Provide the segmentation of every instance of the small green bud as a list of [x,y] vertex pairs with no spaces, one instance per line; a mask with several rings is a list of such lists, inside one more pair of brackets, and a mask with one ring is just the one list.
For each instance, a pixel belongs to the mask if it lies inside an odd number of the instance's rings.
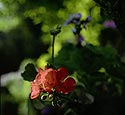
[[43,101],[47,98],[47,95],[42,95],[41,98],[42,102]]
[[49,96],[48,96],[50,100],[53,100],[53,94],[49,94]]

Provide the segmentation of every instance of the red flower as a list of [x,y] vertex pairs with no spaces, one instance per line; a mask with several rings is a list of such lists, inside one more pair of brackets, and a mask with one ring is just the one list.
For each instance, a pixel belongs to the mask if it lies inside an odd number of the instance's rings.
[[44,91],[48,92],[52,92],[52,90],[56,83],[56,73],[54,69],[50,68],[48,69],[44,69],[46,70],[39,69],[38,73],[35,79],[35,80],[38,84],[39,85],[43,88]]
[[37,97],[38,97],[41,92],[50,92],[48,93],[52,92],[54,85],[55,87],[56,81],[56,74],[55,70],[51,68],[43,70],[40,68],[38,70],[38,74],[37,74],[35,79],[32,83],[31,81],[31,99],[33,99]]
[[74,79],[70,77],[68,77],[68,70],[65,68],[59,68],[56,72],[57,81],[58,81],[56,85],[56,92],[65,93],[63,94],[68,94],[74,90],[75,86],[76,83]]
[[46,92],[51,93],[53,91],[53,87],[56,91],[57,92],[67,94],[73,91],[75,86],[75,80],[73,78],[69,77],[68,76],[68,70],[65,68],[60,68],[57,70],[52,69],[54,68],[47,68],[44,70],[43,71],[40,67],[38,70],[38,74],[36,76],[34,81],[31,81],[31,99],[34,99],[38,97],[41,92]]

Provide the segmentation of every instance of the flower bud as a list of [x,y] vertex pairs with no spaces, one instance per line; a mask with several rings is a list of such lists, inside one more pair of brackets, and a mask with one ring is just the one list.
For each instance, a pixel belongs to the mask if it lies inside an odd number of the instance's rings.
[[51,94],[48,96],[50,100],[53,100],[53,94]]
[[47,98],[47,95],[42,95],[41,98],[42,102],[43,101]]

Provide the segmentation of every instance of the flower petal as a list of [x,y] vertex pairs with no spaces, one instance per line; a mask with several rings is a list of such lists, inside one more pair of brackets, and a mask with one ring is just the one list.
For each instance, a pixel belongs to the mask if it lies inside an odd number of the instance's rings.
[[67,94],[73,91],[75,87],[76,82],[75,81],[73,78],[69,77],[64,81],[63,86],[64,87],[63,90],[64,88],[63,93],[66,94]]
[[54,69],[50,68],[48,70],[47,68],[44,72],[46,73],[43,74],[44,78],[42,82],[43,86],[43,89],[48,92],[51,92],[54,87],[55,87],[56,83],[56,71]]
[[62,67],[63,68],[59,68],[56,72],[58,82],[59,81],[63,81],[68,75],[68,70],[67,69]]
[[38,74],[36,76],[34,81],[39,85],[41,84],[41,77],[44,71],[40,68],[38,70]]
[[38,97],[40,93],[40,89],[39,84],[38,86],[35,82],[31,82],[31,93],[30,98],[33,99],[37,98]]
[[56,92],[65,93],[63,94],[68,94],[74,90],[75,86],[76,83],[74,79],[70,77],[69,77],[63,82],[59,82],[56,88]]

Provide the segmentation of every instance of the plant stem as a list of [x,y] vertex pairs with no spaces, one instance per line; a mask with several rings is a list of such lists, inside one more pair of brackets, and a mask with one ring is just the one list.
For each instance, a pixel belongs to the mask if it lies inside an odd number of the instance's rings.
[[53,35],[52,48],[52,63],[54,63],[54,45],[55,39],[55,35]]

